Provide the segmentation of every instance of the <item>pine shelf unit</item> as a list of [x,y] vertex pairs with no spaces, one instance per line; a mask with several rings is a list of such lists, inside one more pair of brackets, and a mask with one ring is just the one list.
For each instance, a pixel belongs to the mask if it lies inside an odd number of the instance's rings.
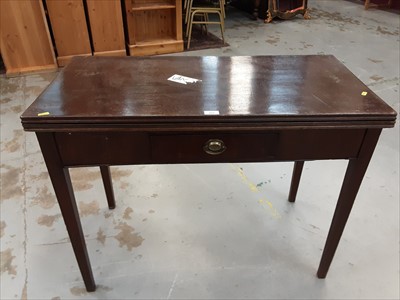
[[181,0],[125,0],[125,13],[127,26],[129,51],[131,56],[153,55],[160,54],[178,52],[183,51],[182,24],[182,4]]

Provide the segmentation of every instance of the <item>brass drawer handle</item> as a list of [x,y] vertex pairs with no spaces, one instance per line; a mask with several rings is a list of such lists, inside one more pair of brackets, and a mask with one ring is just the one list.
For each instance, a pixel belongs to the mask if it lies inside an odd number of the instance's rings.
[[203,149],[207,154],[214,155],[218,155],[224,152],[227,148],[222,140],[216,139],[211,139],[207,141],[203,147]]

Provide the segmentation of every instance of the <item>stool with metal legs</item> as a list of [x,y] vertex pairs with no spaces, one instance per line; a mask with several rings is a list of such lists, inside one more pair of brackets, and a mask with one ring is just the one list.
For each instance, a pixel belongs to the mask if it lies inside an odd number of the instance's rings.
[[[219,24],[221,29],[221,33],[223,42],[224,42],[224,9],[223,5],[224,0],[218,0],[218,6],[205,6],[193,7],[193,0],[188,0],[187,7],[187,17],[188,23],[186,32],[186,36],[188,37],[187,49],[190,49],[190,44],[193,24],[207,25],[208,24]],[[210,21],[207,14],[215,14],[219,17],[219,21]],[[196,15],[200,15],[203,17],[199,20],[195,20]]]

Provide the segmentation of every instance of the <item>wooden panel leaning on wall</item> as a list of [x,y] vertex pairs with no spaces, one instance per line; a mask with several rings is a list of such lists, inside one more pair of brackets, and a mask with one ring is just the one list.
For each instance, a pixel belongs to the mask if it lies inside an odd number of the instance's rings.
[[120,0],[87,0],[88,15],[94,51],[94,55],[125,56],[126,56],[125,41],[123,27],[121,3]]
[[41,0],[21,0],[17,1],[9,0],[0,0],[0,37],[1,53],[6,69],[6,75],[15,75],[24,72],[34,72],[38,71],[56,69],[57,67],[48,27],[45,18],[43,6]]
[[92,55],[87,24],[82,0],[65,0],[61,1],[53,0],[46,0],[46,3],[57,52],[57,61],[59,66],[65,66],[73,56],[79,55],[82,56],[90,56]]

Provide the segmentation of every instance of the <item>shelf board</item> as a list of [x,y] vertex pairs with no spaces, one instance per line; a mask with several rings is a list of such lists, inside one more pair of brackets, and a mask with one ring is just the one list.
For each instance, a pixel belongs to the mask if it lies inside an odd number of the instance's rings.
[[161,39],[149,41],[144,41],[138,42],[133,45],[129,45],[129,51],[131,56],[155,55],[161,54],[170,53],[182,52],[184,49],[183,40],[177,40],[172,38],[170,39]]
[[181,41],[172,37],[170,38],[165,38],[146,40],[138,41],[137,40],[135,44],[129,45],[131,47],[150,46],[160,45],[167,44],[175,43]]
[[147,4],[133,4],[130,10],[133,11],[141,11],[152,10],[171,9],[175,9],[176,7],[176,6],[172,4],[158,3],[151,3]]

